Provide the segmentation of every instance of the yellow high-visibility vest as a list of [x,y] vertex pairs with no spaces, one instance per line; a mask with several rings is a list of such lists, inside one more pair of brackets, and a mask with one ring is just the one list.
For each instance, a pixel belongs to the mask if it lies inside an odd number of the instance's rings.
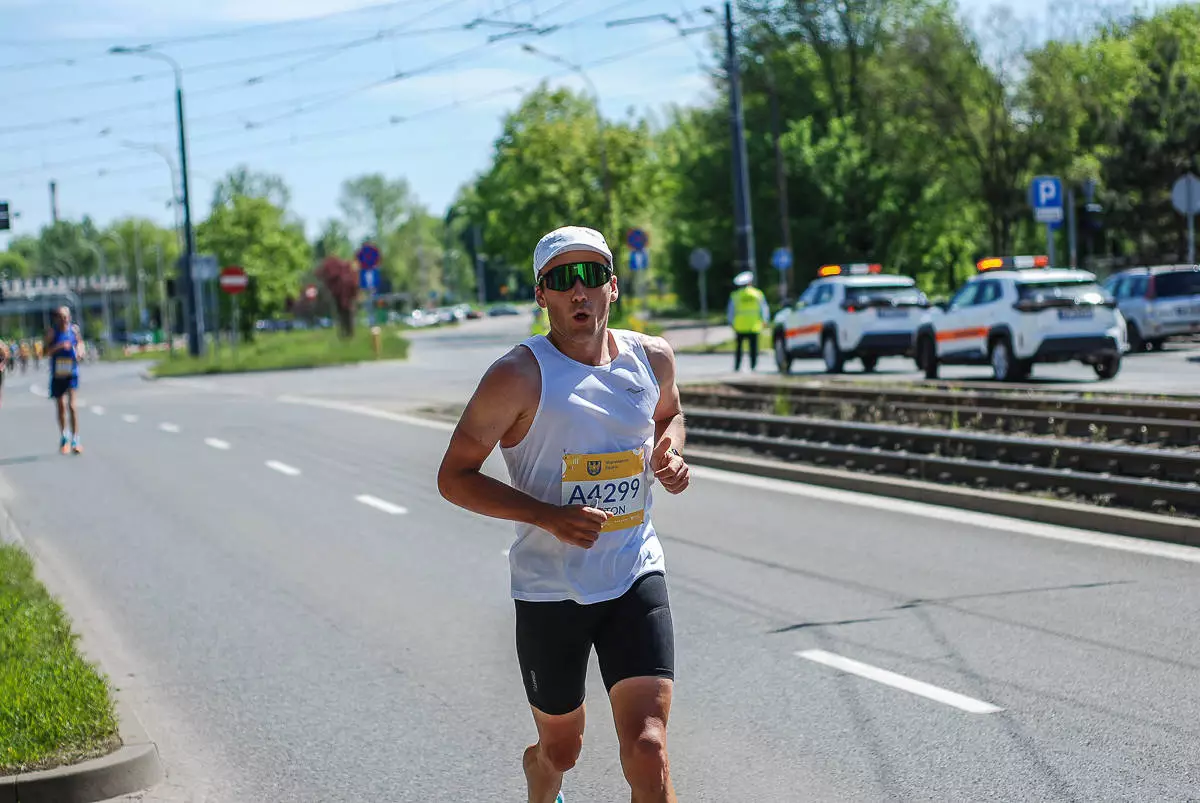
[[758,288],[751,286],[747,286],[735,290],[732,297],[734,307],[733,328],[738,334],[757,334],[763,331],[765,324],[762,312],[762,305],[765,298],[762,292]]
[[547,334],[550,332],[550,328],[547,310],[539,306],[536,307],[530,327],[530,335]]

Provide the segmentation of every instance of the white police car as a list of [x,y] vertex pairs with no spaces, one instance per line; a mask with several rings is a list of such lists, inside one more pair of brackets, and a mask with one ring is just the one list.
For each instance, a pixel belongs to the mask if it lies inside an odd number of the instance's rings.
[[789,374],[793,358],[821,357],[828,373],[841,373],[847,360],[859,358],[865,371],[873,371],[880,357],[911,355],[914,333],[930,303],[911,277],[883,274],[879,264],[825,265],[795,304],[780,311],[773,320],[773,337],[776,362],[780,374]]
[[1127,349],[1125,324],[1111,295],[1097,284],[1095,275],[1083,270],[1050,268],[1046,257],[985,258],[978,263],[979,274],[971,278],[947,304],[932,308],[916,332],[914,348],[918,365],[928,378],[937,378],[939,365],[990,365],[996,380],[1011,381],[1028,377],[1035,363],[1079,361],[1092,366],[1100,379],[1110,379],[1119,372],[1122,352]]
[[1105,288],[1116,300],[1119,310],[1126,321],[1130,351],[1136,353],[1146,349],[1161,350],[1165,340],[1171,337],[1200,334],[1200,266],[1184,264],[1134,268],[1117,273],[1105,282]]

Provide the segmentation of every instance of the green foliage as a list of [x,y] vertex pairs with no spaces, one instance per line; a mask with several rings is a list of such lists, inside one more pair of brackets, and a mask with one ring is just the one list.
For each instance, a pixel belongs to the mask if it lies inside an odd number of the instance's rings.
[[266,199],[279,208],[286,209],[290,201],[290,191],[283,179],[279,175],[254,171],[245,165],[241,165],[231,171],[215,185],[212,203],[213,209],[230,204],[235,196],[240,196]]
[[78,652],[68,618],[35,577],[32,560],[20,547],[0,544],[0,635],[0,776],[73,762],[107,752],[118,745],[117,724],[107,682]]
[[[312,330],[261,334],[254,342],[240,344],[235,357],[228,345],[199,359],[179,354],[171,359],[165,359],[152,369],[155,377],[297,369],[370,361],[376,359],[370,331],[360,327],[351,337],[342,337],[330,330]],[[381,332],[381,359],[401,359],[407,356],[409,342],[392,326]]]
[[382,174],[370,174],[345,181],[342,186],[340,204],[344,213],[352,225],[365,232],[367,237],[382,240],[407,216],[413,203],[409,186],[405,179],[389,179]]
[[240,299],[241,315],[248,320],[277,314],[285,309],[287,301],[298,293],[301,278],[311,266],[311,250],[300,223],[288,220],[283,210],[264,198],[233,196],[229,203],[216,209],[196,230],[199,251],[214,254],[222,266],[237,265],[243,267],[251,278],[250,286]]

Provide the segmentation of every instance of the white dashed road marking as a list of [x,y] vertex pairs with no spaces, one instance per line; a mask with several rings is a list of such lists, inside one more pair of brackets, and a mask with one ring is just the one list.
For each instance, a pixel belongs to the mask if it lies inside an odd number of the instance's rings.
[[948,705],[970,713],[985,714],[1003,711],[1003,709],[992,704],[962,695],[946,689],[822,650],[815,649],[795,653],[799,657],[821,664]]
[[270,460],[264,464],[268,467],[276,471],[289,476],[298,476],[301,472],[299,469],[278,461]]
[[391,503],[373,496],[364,494],[356,497],[356,501],[384,512],[394,515],[402,515],[408,512],[406,508]]
[[215,438],[205,438],[205,444],[215,449],[222,450],[230,450],[230,444],[226,441]]
[[122,416],[123,421],[130,424],[138,422],[138,416],[131,414],[126,414]]
[[159,429],[165,432],[172,433],[177,433],[180,431],[180,427],[175,424],[167,422],[159,424]]
[[94,406],[90,408],[94,414],[99,415],[103,415],[105,412],[105,408],[101,406]]

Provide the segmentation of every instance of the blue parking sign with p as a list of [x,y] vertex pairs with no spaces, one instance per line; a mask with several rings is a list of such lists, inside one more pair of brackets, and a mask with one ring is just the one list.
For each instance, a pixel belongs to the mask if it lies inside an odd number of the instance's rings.
[[1044,223],[1055,223],[1061,221],[1063,212],[1063,196],[1061,180],[1055,176],[1041,176],[1034,178],[1030,186],[1030,203],[1034,210],[1036,221]]

